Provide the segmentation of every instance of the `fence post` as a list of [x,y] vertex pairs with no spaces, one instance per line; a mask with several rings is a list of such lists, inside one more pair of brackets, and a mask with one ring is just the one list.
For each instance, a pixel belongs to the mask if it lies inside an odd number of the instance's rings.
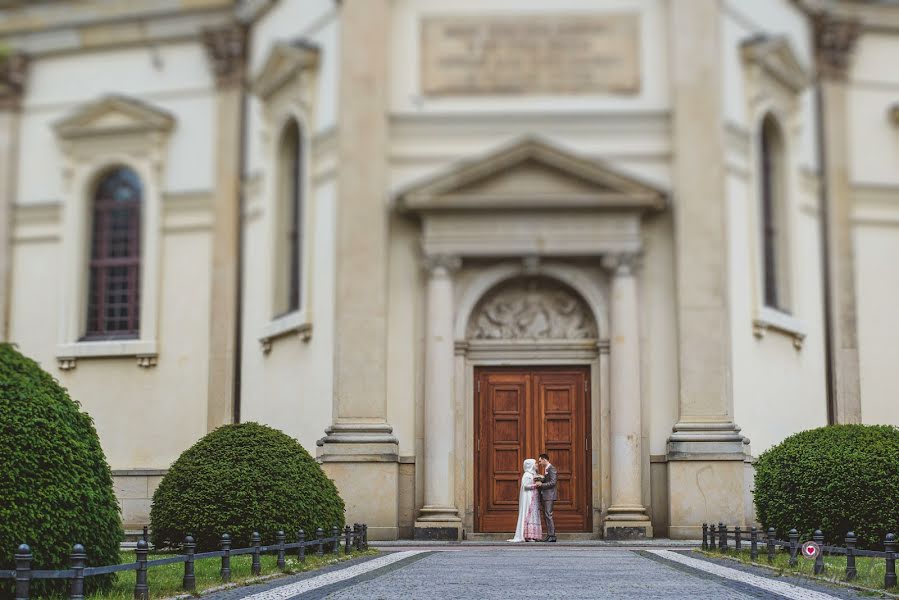
[[720,534],[719,550],[722,552],[727,552],[728,548],[727,543],[727,526],[723,523],[719,523],[719,536]]
[[703,522],[702,527],[702,538],[701,549],[706,550],[708,549],[708,524]]
[[230,582],[231,570],[230,561],[231,539],[229,534],[224,533],[221,538],[220,545],[222,552],[220,575],[222,581],[226,583]]
[[356,551],[362,551],[361,525],[355,522],[353,526],[354,536],[354,543]]
[[819,528],[813,532],[813,540],[819,547],[819,552],[815,559],[814,568],[814,574],[821,574],[825,571],[825,566],[823,554],[824,540],[824,534]]
[[742,531],[740,526],[735,526],[734,531],[735,550],[739,552],[742,550],[742,538],[741,540]]
[[367,524],[363,523],[362,526],[362,539],[363,549],[368,551]]
[[31,570],[31,565],[33,558],[30,548],[27,544],[21,544],[18,548],[14,556],[16,568],[15,571],[15,596],[16,600],[28,600],[30,596],[30,583],[32,575]]
[[184,564],[184,573],[182,583],[182,588],[186,591],[194,591],[196,587],[196,583],[194,569],[194,554],[196,545],[193,537],[188,534],[184,541],[184,550],[186,557]]
[[345,539],[344,550],[344,555],[349,555],[351,551],[351,530],[349,525],[345,525],[344,532]]
[[137,600],[148,600],[149,596],[147,577],[147,562],[149,550],[148,549],[148,543],[144,540],[138,540],[136,547],[136,561],[138,566],[136,570],[136,581],[134,591],[134,598]]
[[767,531],[766,545],[767,551],[767,560],[770,564],[774,562],[776,547],[775,542],[776,534],[776,530],[771,526]]
[[894,587],[897,583],[895,550],[896,546],[896,536],[892,533],[888,533],[885,538],[884,545],[886,556],[886,570],[884,582],[884,587],[887,589]]
[[322,528],[317,528],[315,532],[317,544],[316,551],[316,557],[322,557],[324,553],[324,544],[323,540],[324,536],[324,532]]
[[856,534],[850,530],[845,538],[845,542],[847,553],[847,560],[845,574],[846,581],[852,581],[857,577],[857,573],[855,553],[855,548],[857,540]]
[[332,526],[331,531],[331,536],[333,539],[333,543],[331,547],[331,550],[334,555],[339,555],[340,539],[340,534],[339,530],[337,526]]
[[286,569],[285,552],[284,548],[286,536],[284,531],[280,530],[276,534],[276,538],[278,546],[277,561],[277,567],[282,571]]
[[798,542],[799,535],[796,529],[791,529],[788,535],[789,537],[789,553],[790,551],[789,566],[792,567],[797,566],[798,562],[797,558]]
[[298,543],[300,544],[298,548],[298,559],[301,564],[305,564],[305,558],[306,542],[305,533],[303,529],[298,530]]
[[84,600],[84,570],[86,558],[85,548],[80,544],[76,543],[73,547],[70,557],[70,565],[74,573],[70,583],[70,600]]
[[750,557],[751,561],[757,561],[758,557],[758,532],[756,527],[751,527],[750,532]]
[[142,536],[143,540],[149,542],[148,531],[148,526],[144,525],[142,529]]
[[261,538],[259,532],[252,532],[251,541],[253,547],[251,571],[252,575],[257,576],[261,574],[260,550]]

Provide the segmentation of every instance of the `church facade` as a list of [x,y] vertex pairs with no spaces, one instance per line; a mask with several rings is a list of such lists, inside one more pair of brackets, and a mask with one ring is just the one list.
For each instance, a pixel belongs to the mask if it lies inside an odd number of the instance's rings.
[[204,434],[226,423],[256,421],[284,430],[316,455],[347,501],[347,521],[365,521],[374,539],[492,539],[514,530],[522,461],[546,451],[558,471],[557,528],[570,538],[696,537],[704,520],[752,525],[752,464],[762,451],[794,432],[833,423],[898,423],[899,293],[899,6],[891,2],[792,0],[536,0],[524,4],[507,0],[45,0],[0,2],[0,334],[51,372],[94,419],[113,473],[126,527],[146,524],[153,491],[170,464]]

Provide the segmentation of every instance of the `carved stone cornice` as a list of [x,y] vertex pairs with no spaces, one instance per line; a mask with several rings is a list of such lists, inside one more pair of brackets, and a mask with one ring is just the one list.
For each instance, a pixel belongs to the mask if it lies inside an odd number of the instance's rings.
[[204,30],[203,35],[203,40],[218,88],[225,88],[238,85],[243,81],[247,54],[247,29],[240,25],[236,24],[221,28]]
[[642,255],[637,252],[622,252],[620,253],[612,253],[603,255],[601,262],[602,267],[611,273],[616,276],[626,276],[631,275],[637,271],[642,263]]
[[16,110],[20,108],[26,85],[28,65],[28,57],[21,53],[14,53],[4,56],[0,56],[0,110]]
[[834,79],[845,79],[846,77],[851,57],[859,32],[859,23],[853,20],[839,19],[827,13],[822,13],[815,16],[813,20],[817,68],[819,76]]

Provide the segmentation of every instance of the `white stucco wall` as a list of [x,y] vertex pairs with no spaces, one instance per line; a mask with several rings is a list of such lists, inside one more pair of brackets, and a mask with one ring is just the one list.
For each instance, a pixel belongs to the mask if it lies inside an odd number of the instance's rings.
[[62,383],[94,419],[112,469],[165,469],[180,453],[206,432],[206,399],[209,313],[209,209],[200,207],[197,227],[166,229],[166,216],[185,195],[209,198],[212,181],[212,119],[214,115],[214,91],[202,47],[196,43],[181,43],[150,48],[123,48],[106,51],[41,57],[33,62],[22,114],[20,166],[16,203],[23,206],[54,205],[73,200],[63,185],[63,157],[51,124],[81,107],[111,93],[136,99],[171,113],[176,122],[168,142],[159,201],[161,206],[158,365],[140,369],[134,357],[79,359],[75,370],[60,372],[55,358],[61,314],[60,285],[64,278],[61,237],[78,234],[61,230],[63,209],[53,212],[44,226],[54,234],[14,243],[10,337],[24,353],[35,358]]
[[807,173],[817,165],[814,149],[815,118],[810,87],[799,95],[795,123],[782,123],[787,151],[787,183],[784,223],[788,230],[790,311],[807,332],[800,349],[795,349],[792,335],[769,329],[762,338],[753,334],[753,323],[763,304],[758,149],[759,123],[766,110],[764,101],[754,106],[749,96],[757,92],[750,87],[741,55],[741,44],[756,35],[784,36],[804,69],[810,70],[812,61],[807,20],[795,6],[779,0],[764,0],[752,3],[724,2],[722,14],[722,37],[724,74],[722,90],[727,133],[728,171],[726,182],[727,221],[730,283],[728,291],[731,316],[731,360],[734,419],[751,442],[751,452],[755,456],[793,432],[826,424],[826,399],[819,226],[815,178]]
[[899,123],[889,121],[888,110],[899,103],[899,73],[894,65],[899,52],[899,36],[877,33],[867,33],[859,38],[850,76],[848,127],[850,152],[850,175],[854,196],[853,218],[862,412],[862,422],[899,425],[899,402],[896,397],[899,386],[899,314],[895,311],[899,294],[899,272],[896,267],[896,258],[899,254]]

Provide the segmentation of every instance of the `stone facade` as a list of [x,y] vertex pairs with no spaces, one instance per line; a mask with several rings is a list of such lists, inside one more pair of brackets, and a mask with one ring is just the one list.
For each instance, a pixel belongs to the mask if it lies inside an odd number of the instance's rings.
[[[899,295],[892,257],[899,253],[899,79],[890,68],[899,52],[899,7],[876,2],[690,0],[551,0],[517,3],[506,0],[220,0],[0,3],[0,334],[51,371],[92,416],[113,471],[127,527],[145,525],[152,491],[172,461],[206,432],[233,420],[265,422],[292,435],[317,456],[346,499],[348,521],[366,521],[373,538],[477,538],[485,499],[476,475],[496,446],[481,425],[478,372],[575,367],[585,378],[584,440],[563,428],[527,434],[556,449],[560,469],[585,464],[583,537],[695,537],[702,520],[751,524],[753,458],[793,432],[834,422],[899,423],[895,402]],[[126,339],[85,340],[92,193],[98,176],[115,164],[131,168],[142,182],[140,330]],[[283,148],[287,128],[298,131],[296,160],[289,165]],[[777,153],[763,152],[763,127],[773,122]],[[780,288],[776,306],[767,290],[774,280]],[[296,302],[284,302],[290,280]]]

